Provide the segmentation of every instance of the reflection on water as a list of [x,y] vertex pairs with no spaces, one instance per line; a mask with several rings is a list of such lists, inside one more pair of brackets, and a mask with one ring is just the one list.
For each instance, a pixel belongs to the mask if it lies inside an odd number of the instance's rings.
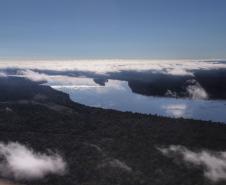
[[217,101],[196,100],[186,99],[180,99],[161,97],[150,97],[137,94],[133,93],[129,87],[127,82],[123,81],[114,80],[110,80],[103,86],[98,85],[90,79],[82,78],[77,78],[76,82],[75,84],[49,83],[52,87],[58,90],[68,93],[73,101],[81,103],[90,106],[99,107],[124,111],[130,111],[134,112],[156,114],[164,116],[175,117],[194,118],[192,119],[210,120],[218,122],[226,122],[226,101],[217,100]]

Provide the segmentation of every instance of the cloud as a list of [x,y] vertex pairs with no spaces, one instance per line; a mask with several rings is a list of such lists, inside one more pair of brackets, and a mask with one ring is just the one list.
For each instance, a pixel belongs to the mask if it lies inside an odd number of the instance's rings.
[[44,81],[48,83],[48,85],[56,87],[60,86],[61,88],[62,86],[69,87],[96,87],[101,85],[95,83],[93,79],[82,77],[75,77],[59,75],[49,75],[42,73],[36,72],[32,70],[20,70],[16,76],[19,77],[23,77],[33,81],[39,82]]
[[134,60],[120,59],[107,59],[105,60],[0,60],[0,69],[14,68],[21,69],[30,69],[62,71],[78,71],[93,72],[99,74],[105,74],[110,72],[131,71],[145,71],[150,70],[156,73],[161,73],[174,75],[181,76],[188,75],[192,76],[194,70],[203,70],[222,69],[226,69],[226,62],[215,60],[216,61],[200,60],[144,60],[138,59]]
[[176,117],[183,117],[187,108],[187,105],[183,103],[178,103],[180,104],[173,104],[163,105],[162,108],[166,110],[167,113]]
[[1,143],[0,144],[0,174],[3,176],[12,177],[16,179],[28,179],[26,180],[37,179],[42,178],[49,174],[53,174],[62,175],[65,173],[66,164],[62,158],[62,157],[57,154],[47,154],[35,152],[30,148],[28,148],[25,146],[16,142],[11,142],[7,144]]
[[183,160],[194,165],[201,166],[204,168],[204,176],[210,180],[214,182],[220,181],[222,180],[226,180],[226,152],[224,151],[217,152],[204,150],[197,152],[192,151],[187,149],[186,147],[178,145],[172,145],[167,148],[159,148],[157,149],[161,151],[161,153],[169,157],[175,157],[179,155],[182,156],[182,160]]
[[182,68],[178,67],[175,67],[175,65],[173,69],[171,66],[171,68],[164,70],[166,71],[162,73],[173,75],[176,76],[193,76],[193,73],[185,68],[181,67]]
[[48,81],[50,79],[49,75],[48,75],[41,73],[39,73],[28,69],[26,70],[22,70],[18,71],[18,75],[24,77],[33,81],[39,82],[42,81]]
[[5,72],[0,72],[0,78],[3,77],[7,77],[7,74],[3,73]]
[[204,88],[195,80],[189,80],[186,82],[191,83],[191,84],[186,87],[186,90],[190,98],[195,99],[208,99],[208,95]]

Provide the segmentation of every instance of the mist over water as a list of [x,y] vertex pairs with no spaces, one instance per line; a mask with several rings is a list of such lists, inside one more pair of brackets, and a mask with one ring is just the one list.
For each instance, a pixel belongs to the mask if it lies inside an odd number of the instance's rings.
[[[76,102],[90,106],[112,109],[123,111],[129,111],[141,113],[151,114],[155,114],[163,116],[174,117],[178,118],[179,117],[196,119],[201,120],[210,120],[216,122],[222,122],[226,123],[226,100],[208,100],[181,98],[158,97],[150,96],[146,96],[138,94],[132,92],[128,85],[128,82],[116,80],[110,80],[103,86],[92,84],[90,83],[91,79],[84,80],[84,78],[80,79],[84,84],[72,85],[54,85],[48,84],[54,88],[69,94],[72,100]],[[79,81],[79,77],[77,80]]]

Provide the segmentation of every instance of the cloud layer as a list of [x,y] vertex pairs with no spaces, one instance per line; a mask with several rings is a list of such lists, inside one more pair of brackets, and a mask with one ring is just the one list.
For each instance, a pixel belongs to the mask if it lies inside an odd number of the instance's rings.
[[163,154],[169,157],[175,157],[179,155],[183,157],[181,158],[186,162],[191,163],[194,165],[202,166],[204,169],[204,176],[211,180],[211,181],[216,182],[222,180],[226,180],[226,151],[216,152],[204,150],[197,152],[192,151],[187,149],[186,147],[176,145],[172,145],[167,148],[158,148]]
[[42,81],[46,81],[50,80],[50,79],[49,75],[42,73],[36,72],[29,69],[25,70],[21,70],[17,72],[18,76],[21,76],[29,79],[33,81],[39,82]]
[[49,75],[42,73],[37,72],[30,70],[20,70],[17,75],[15,75],[13,76],[24,77],[30,80],[38,82],[43,81],[45,81],[49,85],[53,87],[59,86],[63,86],[68,87],[66,86],[74,87],[72,86],[78,87],[82,87],[86,86],[88,87],[92,87],[101,86],[97,84],[91,78],[79,77],[75,77],[59,75]]
[[109,72],[117,72],[125,70],[141,71],[152,70],[153,72],[157,72],[166,74],[179,75],[193,75],[193,70],[201,70],[222,69],[222,68],[226,69],[226,62],[219,61],[191,60],[141,60],[137,59],[137,60],[107,59],[109,60],[50,60],[0,60],[0,69],[12,68],[25,69],[53,70],[60,71],[80,71],[93,72],[99,74],[105,74]]
[[49,174],[53,174],[62,175],[65,173],[66,164],[62,158],[62,157],[57,154],[46,154],[35,152],[30,148],[28,148],[25,146],[16,142],[12,142],[7,144],[3,143],[0,143],[0,174],[4,176],[12,177],[16,179],[28,179],[26,180],[37,179],[42,178]]

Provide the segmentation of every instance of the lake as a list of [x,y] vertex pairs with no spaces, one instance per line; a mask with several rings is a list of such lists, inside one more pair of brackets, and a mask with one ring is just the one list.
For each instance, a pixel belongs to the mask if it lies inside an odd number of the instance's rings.
[[226,123],[226,100],[196,100],[185,98],[158,97],[154,96],[146,96],[138,94],[132,92],[129,86],[127,81],[113,80],[108,80],[104,86],[99,85],[95,83],[92,79],[88,78],[81,78],[77,77],[73,84],[74,85],[58,83],[54,81],[47,84],[53,88],[69,94],[71,99],[76,102],[90,106],[95,107],[99,107],[109,109],[113,109],[123,111],[128,111],[149,114],[155,114],[163,116],[172,117],[179,117],[196,119],[201,120],[210,120],[216,122],[222,122]]

